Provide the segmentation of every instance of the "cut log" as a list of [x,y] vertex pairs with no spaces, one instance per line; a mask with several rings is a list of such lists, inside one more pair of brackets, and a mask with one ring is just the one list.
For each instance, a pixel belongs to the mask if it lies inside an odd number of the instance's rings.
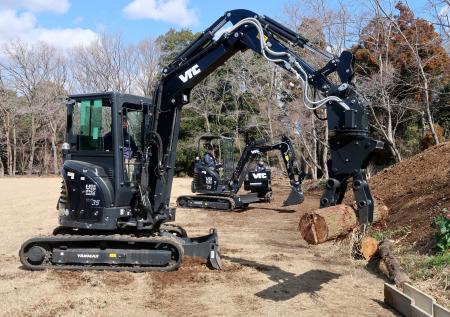
[[[338,237],[346,235],[353,229],[358,226],[358,219],[354,208],[350,206],[341,204],[341,205],[332,206],[325,208],[319,209],[306,213],[301,217],[298,228],[302,238],[310,244],[319,244]],[[381,199],[377,199],[375,202],[374,215],[374,222],[377,222],[387,217],[388,209]]]
[[388,240],[384,240],[379,243],[378,248],[378,253],[380,257],[383,261],[385,265],[388,272],[388,277],[395,283],[397,287],[402,287],[406,283],[410,283],[410,280],[407,274],[403,270],[400,265],[400,264],[394,256],[392,251],[392,247],[393,243]]
[[364,259],[368,260],[368,261],[372,259],[377,253],[378,249],[378,241],[374,238],[369,236],[366,236],[361,240],[360,245],[360,253]]

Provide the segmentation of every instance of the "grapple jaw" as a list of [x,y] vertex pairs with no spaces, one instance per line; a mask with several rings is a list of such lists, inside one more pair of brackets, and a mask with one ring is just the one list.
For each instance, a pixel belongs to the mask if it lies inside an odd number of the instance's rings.
[[301,204],[304,200],[304,194],[300,187],[295,186],[291,186],[291,190],[288,197],[287,198],[283,203],[283,206],[288,206]]

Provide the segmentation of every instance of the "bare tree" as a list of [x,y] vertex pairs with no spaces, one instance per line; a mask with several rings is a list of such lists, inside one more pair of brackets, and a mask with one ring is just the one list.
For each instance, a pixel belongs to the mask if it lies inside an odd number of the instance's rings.
[[0,82],[0,120],[1,128],[0,141],[4,140],[3,141],[3,147],[5,152],[6,160],[6,168],[8,175],[14,175],[15,171],[15,158],[13,155],[15,147],[15,143],[13,143],[11,139],[11,135],[14,135],[15,127],[15,121],[17,113],[15,101],[16,97],[13,91],[8,91],[4,86],[3,82]]
[[152,38],[148,38],[138,43],[135,49],[137,67],[137,71],[136,84],[138,91],[145,96],[151,96],[155,88],[155,85],[157,81],[159,72],[159,62],[161,54],[159,44]]
[[[42,136],[44,140],[44,146],[47,147],[47,140],[50,140],[52,162],[51,167],[52,173],[57,174],[59,169],[59,162],[58,139],[60,139],[61,133],[65,125],[64,114],[65,116],[64,100],[65,96],[67,95],[62,85],[59,85],[53,82],[47,82],[40,85],[38,92],[38,97],[41,100],[47,100],[43,104],[42,121],[44,126],[49,127],[42,132]],[[44,164],[44,168],[48,168],[48,161]],[[47,155],[47,149],[45,149],[43,153]],[[63,83],[62,77],[60,83]]]
[[[363,65],[359,65],[363,79],[356,82],[359,89],[368,100],[370,100],[369,107],[372,115],[373,121],[371,125],[383,138],[396,162],[401,161],[402,157],[396,141],[396,133],[398,127],[406,113],[406,108],[401,107],[402,103],[396,99],[395,95],[396,85],[395,80],[398,76],[396,70],[392,64],[390,59],[391,51],[392,24],[383,17],[375,16],[368,24],[362,32],[361,40],[364,44],[363,53],[369,48],[374,60],[372,62],[376,64],[376,73],[365,69]],[[357,49],[356,54],[362,54]]]
[[428,0],[428,3],[433,10],[433,14],[434,20],[433,24],[435,24],[439,30],[441,36],[445,41],[447,52],[450,48],[449,46],[450,38],[450,0]]
[[396,75],[395,71],[388,61],[384,60],[380,54],[380,67],[379,72],[364,78],[367,80],[361,81],[358,85],[361,91],[363,91],[366,98],[370,100],[369,107],[372,117],[372,122],[370,125],[382,136],[395,160],[398,162],[402,160],[402,156],[398,147],[396,134],[400,125],[409,119],[408,112],[413,109],[411,104],[409,106],[392,96],[395,89],[394,80]]
[[[405,28],[400,25],[397,19],[394,19],[394,14],[386,9],[379,0],[373,0],[375,7],[380,14],[390,21],[398,34],[401,36],[402,41],[413,56],[413,60],[415,61],[418,72],[418,80],[419,78],[418,86],[422,91],[424,95],[423,98],[423,105],[427,123],[436,144],[440,144],[440,141],[435,130],[434,124],[434,120],[431,113],[431,98],[430,93],[431,89],[430,84],[430,77],[425,70],[425,67],[435,59],[443,57],[437,54],[432,56],[428,59],[422,59],[422,53],[424,49],[424,43],[419,38],[423,36],[419,30],[412,36],[407,36],[405,33]],[[403,4],[399,3],[395,6],[400,10],[405,10],[406,8]],[[405,21],[405,23],[410,23],[410,21]],[[435,45],[439,43],[432,43]]]
[[17,109],[18,103],[18,98],[15,96],[10,96],[11,92],[8,93],[2,92],[0,98],[0,113],[2,118],[0,120],[1,128],[3,137],[4,147],[6,158],[6,170],[8,175],[15,175],[16,171],[17,153],[16,127],[16,123],[18,118],[18,113]]
[[43,86],[50,82],[54,83],[58,87],[63,87],[66,80],[66,69],[64,59],[56,49],[43,43],[39,43],[34,45],[30,45],[20,41],[10,41],[3,47],[3,51],[6,57],[6,61],[1,64],[4,75],[5,83],[15,90],[25,100],[27,109],[26,114],[30,117],[29,134],[29,143],[30,149],[27,162],[27,173],[32,175],[34,166],[37,135],[37,130],[40,124],[40,121],[47,105],[54,100],[54,95],[40,92]]
[[132,93],[135,79],[139,76],[137,66],[136,55],[134,47],[125,44],[119,35],[114,36],[103,34],[99,40],[88,46],[81,46],[73,49],[72,56],[71,70],[72,76],[76,82],[77,88],[83,92],[104,91],[108,91],[112,90],[124,93]]

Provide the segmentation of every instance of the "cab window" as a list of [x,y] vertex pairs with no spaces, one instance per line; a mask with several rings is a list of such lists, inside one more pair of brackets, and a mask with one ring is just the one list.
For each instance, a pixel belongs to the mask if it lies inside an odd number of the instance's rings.
[[76,145],[76,149],[80,151],[110,151],[112,146],[104,143],[108,141],[108,133],[112,144],[111,133],[111,107],[103,105],[102,99],[95,99],[93,100],[83,100],[75,103],[73,110],[73,117],[72,128],[73,140]]

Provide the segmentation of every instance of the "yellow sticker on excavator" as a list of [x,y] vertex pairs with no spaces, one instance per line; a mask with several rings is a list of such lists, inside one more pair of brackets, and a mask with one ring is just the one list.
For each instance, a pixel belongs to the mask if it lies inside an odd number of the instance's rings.
[[[269,38],[268,37],[268,36],[264,34],[264,42],[266,42],[267,43]],[[257,36],[258,39],[260,39],[260,33],[258,33]]]
[[117,258],[117,254],[115,253],[109,253],[109,257],[112,258]]

